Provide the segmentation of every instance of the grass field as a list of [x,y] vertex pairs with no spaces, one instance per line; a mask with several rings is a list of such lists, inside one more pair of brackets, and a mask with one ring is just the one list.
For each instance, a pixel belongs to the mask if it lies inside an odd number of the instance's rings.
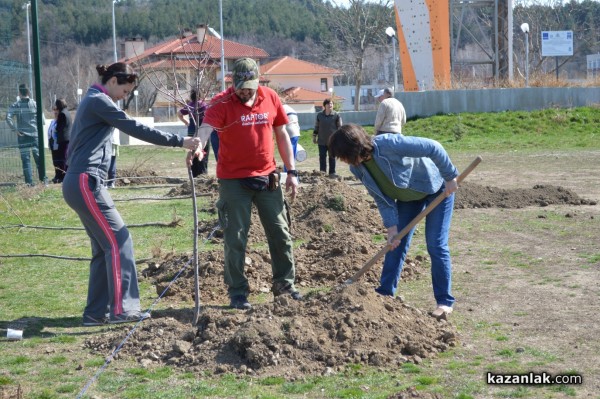
[[[90,256],[89,241],[83,230],[49,230],[22,226],[80,227],[76,214],[65,205],[58,185],[30,187],[0,187],[0,255],[25,255],[0,258],[0,334],[16,319],[35,319],[21,341],[0,340],[0,399],[17,397],[17,389],[22,390],[24,398],[45,399],[75,397],[104,364],[103,357],[93,355],[82,346],[84,341],[102,332],[104,328],[84,328],[80,326],[87,290],[88,266],[86,261],[26,256],[43,254],[86,258]],[[411,385],[424,394],[437,394],[444,398],[535,398],[600,397],[588,388],[576,386],[543,386],[491,387],[485,384],[482,372],[498,370],[525,372],[534,367],[565,371],[574,356],[565,349],[553,351],[541,344],[519,345],[509,321],[495,322],[457,312],[452,319],[463,336],[465,344],[419,365],[409,364],[392,371],[356,365],[339,374],[328,376],[300,376],[294,381],[271,377],[259,378],[182,373],[168,366],[150,369],[118,359],[109,365],[84,396],[93,398],[385,398]],[[524,169],[538,177],[561,169],[593,160],[600,148],[597,132],[600,120],[600,108],[590,107],[565,110],[549,109],[544,111],[483,114],[442,115],[407,122],[405,134],[434,138],[443,144],[456,164],[464,167],[478,154],[484,155],[484,162],[472,178],[483,184],[507,187],[528,180],[519,176]],[[471,241],[455,245],[457,262],[490,269],[499,263],[520,270],[535,261],[522,251],[508,250],[498,255],[502,243],[485,243],[485,232],[519,231],[522,235],[541,236],[548,233],[548,226],[527,221],[536,218],[537,209],[509,213],[466,211],[454,220],[453,229]],[[180,199],[167,201],[122,201],[116,205],[128,225],[181,220],[177,228],[157,227],[131,227],[137,259],[146,258],[170,252],[191,253],[193,241],[193,218],[190,200]],[[118,161],[119,168],[157,171],[158,175],[186,177],[183,150],[151,147],[122,147]],[[571,237],[594,227],[593,217],[577,228],[558,211],[551,231]],[[455,278],[458,295],[468,297],[484,290],[485,281],[475,281],[461,269]],[[403,284],[403,295],[414,304],[431,293],[427,278]],[[318,170],[317,151],[311,140],[311,132],[304,131],[300,142],[309,153],[309,159],[297,167],[302,171]],[[114,189],[114,198],[164,195],[165,187],[142,189],[131,187]],[[141,292],[142,306],[149,306],[156,298],[155,289],[142,281]],[[598,252],[577,253],[590,265],[586,272],[597,272]],[[577,176],[556,176],[557,181],[567,184],[577,181],[583,191],[589,175]],[[558,284],[562,276],[537,275],[535,285]],[[571,368],[565,372],[578,373],[592,372],[583,365],[583,369]],[[510,315],[523,323],[527,315]],[[600,300],[598,291],[590,291],[595,301]],[[191,309],[192,303],[181,303],[181,309]],[[340,165],[340,174],[348,175],[345,165]],[[414,249],[423,251],[423,243],[416,243]],[[490,278],[488,284],[505,284]],[[157,309],[172,305],[159,302]],[[215,218],[201,212],[200,218]],[[591,189],[584,194],[594,194],[599,190]],[[592,234],[586,241],[598,240]],[[211,156],[211,174],[215,164]],[[578,291],[573,282],[571,292]]]

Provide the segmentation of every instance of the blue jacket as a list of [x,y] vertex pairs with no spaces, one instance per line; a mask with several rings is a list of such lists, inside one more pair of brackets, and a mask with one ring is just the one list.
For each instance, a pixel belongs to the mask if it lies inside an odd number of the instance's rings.
[[[425,138],[406,136],[399,134],[383,134],[373,137],[374,147],[372,157],[384,174],[396,187],[404,189],[406,188],[427,194],[434,194],[439,191],[445,181],[450,181],[458,176],[458,170],[452,163],[446,151],[437,141]],[[398,214],[395,200],[383,194],[378,186],[363,164],[357,166],[351,165],[350,170],[366,187],[370,195],[374,198],[386,229],[398,224]]]

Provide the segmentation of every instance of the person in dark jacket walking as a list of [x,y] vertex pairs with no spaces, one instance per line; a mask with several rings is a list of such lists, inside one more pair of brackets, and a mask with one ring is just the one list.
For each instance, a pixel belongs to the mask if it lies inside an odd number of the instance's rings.
[[200,143],[199,139],[164,132],[139,124],[118,107],[115,102],[124,98],[135,89],[138,75],[125,63],[115,63],[109,66],[100,65],[96,66],[101,82],[90,87],[80,104],[73,124],[68,152],[68,167],[62,188],[64,200],[78,215],[90,238],[92,250],[87,303],[83,315],[83,326],[93,326],[107,323],[119,323],[142,320],[150,315],[141,311],[132,239],[104,183],[111,160],[113,129],[117,129],[126,134],[157,145],[188,148],[195,151]]
[[61,183],[63,180],[67,169],[66,160],[67,151],[70,138],[70,132],[72,123],[70,114],[67,108],[67,104],[65,99],[56,99],[53,110],[56,114],[55,136],[56,140],[51,147],[53,164],[55,169],[55,176],[52,180],[53,183]]
[[324,111],[317,113],[313,135],[313,143],[318,144],[319,154],[319,163],[321,172],[327,172],[327,157],[329,162],[329,177],[337,177],[336,172],[336,160],[330,153],[328,154],[328,144],[330,136],[339,128],[342,126],[342,119],[340,115],[333,110],[333,102],[329,99],[325,99],[323,102]]

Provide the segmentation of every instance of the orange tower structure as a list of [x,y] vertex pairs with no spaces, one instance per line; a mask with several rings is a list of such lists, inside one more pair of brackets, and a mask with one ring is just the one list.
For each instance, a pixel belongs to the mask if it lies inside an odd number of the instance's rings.
[[394,0],[398,38],[399,51],[403,75],[404,91],[413,91],[437,89],[444,89],[449,87],[451,82],[450,44],[449,10],[448,0]]

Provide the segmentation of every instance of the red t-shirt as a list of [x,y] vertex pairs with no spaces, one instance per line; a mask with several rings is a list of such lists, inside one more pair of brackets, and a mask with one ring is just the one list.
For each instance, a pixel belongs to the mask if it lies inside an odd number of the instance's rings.
[[210,125],[216,129],[219,137],[219,147],[217,169],[217,177],[223,179],[230,179],[266,175],[275,170],[274,145],[273,128],[288,124],[288,118],[276,92],[268,87],[260,86],[257,90],[255,103],[252,107],[242,104],[232,87],[214,97],[205,113],[203,122]]

